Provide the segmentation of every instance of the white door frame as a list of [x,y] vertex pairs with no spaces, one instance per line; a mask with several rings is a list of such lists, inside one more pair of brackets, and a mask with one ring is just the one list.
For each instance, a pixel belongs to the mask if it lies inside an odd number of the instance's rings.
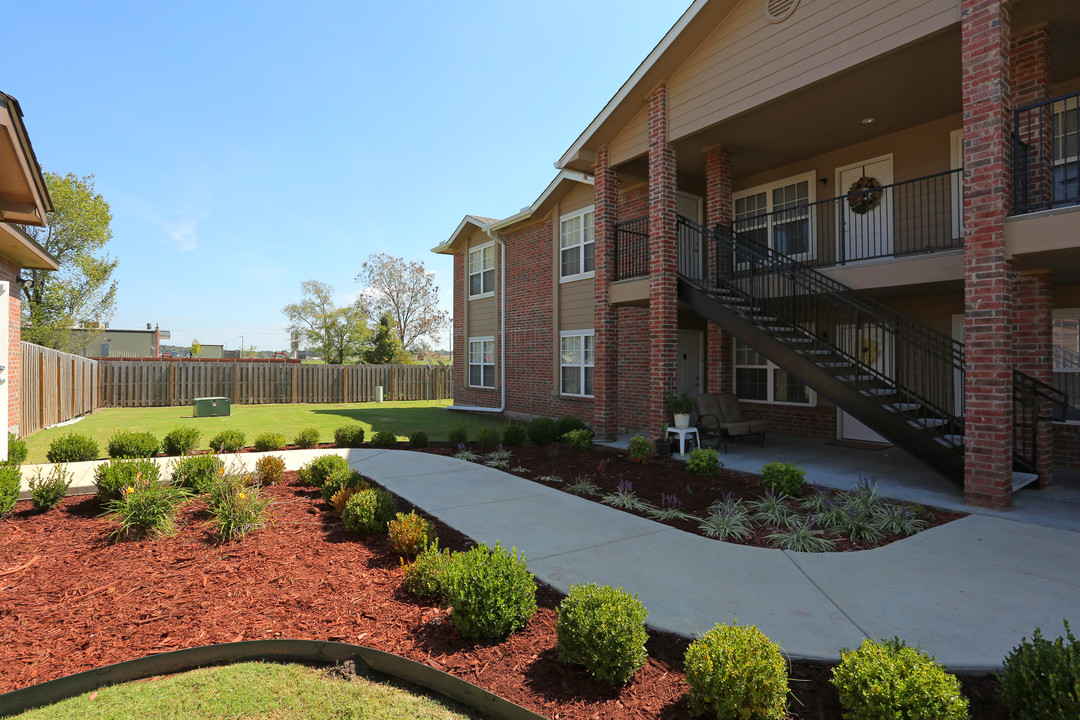
[[[691,238],[688,247],[684,248],[684,242],[680,239],[677,250],[678,254],[677,260],[679,272],[687,277],[698,278],[702,276],[703,262],[703,251],[701,239],[695,236]],[[685,216],[702,226],[703,223],[703,198],[693,194],[680,191],[677,194],[677,202],[693,202],[695,209],[692,216]]]
[[[837,411],[837,438],[843,440],[851,440],[882,443],[891,443],[888,439],[878,433],[838,406]],[[891,337],[885,334],[881,340],[889,340],[882,349],[880,357],[885,364],[895,364],[894,354],[896,349]],[[849,333],[853,333],[855,326],[851,325],[840,325],[835,328],[835,332],[838,339]]]
[[[882,185],[892,185],[895,180],[893,173],[893,153],[880,156],[836,168],[835,177],[838,197],[844,197],[847,193],[847,188],[841,180],[843,174],[849,171],[884,162],[889,162],[889,177],[887,182],[881,182]],[[847,252],[849,218],[858,217],[849,207],[846,200],[841,200],[841,215],[843,222],[838,230],[836,258],[844,257],[845,262],[859,262],[861,258],[852,258],[853,253]],[[886,233],[884,240],[881,244],[883,248],[888,248],[888,254],[894,253],[892,192],[882,192],[880,204],[873,212],[880,212],[885,214],[885,219],[883,223]],[[866,258],[872,260],[881,258]]]

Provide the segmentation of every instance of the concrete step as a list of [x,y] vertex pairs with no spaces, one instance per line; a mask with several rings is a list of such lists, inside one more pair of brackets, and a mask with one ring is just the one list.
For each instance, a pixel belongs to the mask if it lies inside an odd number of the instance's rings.
[[1028,473],[1014,470],[1012,475],[1013,479],[1013,493],[1024,487],[1038,480],[1038,475],[1034,473]]

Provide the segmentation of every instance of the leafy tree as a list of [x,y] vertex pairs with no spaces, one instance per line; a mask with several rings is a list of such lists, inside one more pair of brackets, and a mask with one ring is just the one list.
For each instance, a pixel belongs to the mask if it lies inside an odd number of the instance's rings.
[[410,262],[384,254],[372,254],[355,279],[366,286],[358,302],[368,317],[380,317],[385,313],[390,313],[395,323],[397,335],[401,345],[410,351],[417,351],[423,348],[425,338],[433,337],[449,324],[449,314],[438,309],[438,288],[434,283],[434,274],[426,271],[423,262]]
[[190,347],[190,352],[193,357],[197,357],[201,352],[201,345],[197,339],[194,339]]
[[388,312],[384,312],[381,316],[363,356],[364,362],[370,364],[394,364],[405,363],[410,359],[407,351],[403,348],[394,324],[393,316]]
[[295,331],[306,340],[308,347],[315,348],[328,364],[343,364],[350,358],[360,354],[366,333],[366,318],[362,311],[355,305],[338,307],[333,299],[334,288],[324,283],[309,279],[302,284],[302,298],[300,302],[286,305],[282,311],[290,321],[290,331]]
[[109,320],[114,313],[117,285],[112,276],[118,261],[101,252],[112,237],[110,206],[95,189],[93,174],[80,178],[72,174],[45,173],[45,179],[54,209],[47,217],[47,226],[43,228],[26,227],[25,231],[60,263],[59,272],[36,269],[24,270],[32,281],[23,288],[22,321],[22,339],[44,346],[64,350],[74,349],[70,330],[77,325],[89,326]]

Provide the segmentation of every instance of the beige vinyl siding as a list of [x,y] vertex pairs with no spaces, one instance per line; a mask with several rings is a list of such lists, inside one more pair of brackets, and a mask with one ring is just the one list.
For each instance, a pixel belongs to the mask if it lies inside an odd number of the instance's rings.
[[[594,204],[595,197],[592,185],[580,185],[567,193],[566,197],[561,200],[557,209],[559,214],[557,217],[567,215],[575,212]],[[556,228],[556,239],[558,231]]]
[[559,286],[559,331],[583,329],[591,329],[594,324],[594,282],[592,278],[583,280],[563,283]]
[[675,140],[914,41],[937,32],[959,22],[959,3],[955,0],[842,0],[834,2],[806,0],[787,21],[772,25],[762,17],[761,0],[747,0],[739,4],[669,81],[669,138]]
[[609,164],[616,166],[648,152],[648,129],[649,107],[646,102],[624,129],[619,132],[609,145]]
[[466,272],[465,279],[466,285],[465,289],[467,321],[467,332],[471,337],[497,335],[497,300],[500,278],[500,253],[497,245],[495,245],[495,271],[494,288],[495,296],[468,300],[468,252],[475,248],[490,243],[491,239],[482,231],[478,229],[470,236],[465,253]]

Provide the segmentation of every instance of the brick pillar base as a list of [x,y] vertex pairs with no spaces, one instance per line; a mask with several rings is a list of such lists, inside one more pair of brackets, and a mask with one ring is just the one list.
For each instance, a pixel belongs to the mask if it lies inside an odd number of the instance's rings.
[[[706,227],[710,229],[717,225],[730,226],[732,219],[732,155],[729,149],[719,146],[706,150]],[[707,393],[730,392],[731,360],[731,338],[717,325],[709,323],[707,333],[706,384]],[[708,264],[707,276],[716,281],[717,260],[727,258],[717,258],[718,247],[709,246],[705,254]]]

